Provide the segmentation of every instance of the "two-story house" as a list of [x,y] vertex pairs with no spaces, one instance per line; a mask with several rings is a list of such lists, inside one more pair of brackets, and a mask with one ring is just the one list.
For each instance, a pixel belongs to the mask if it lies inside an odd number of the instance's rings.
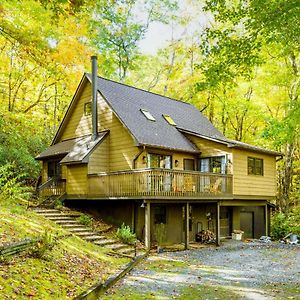
[[66,205],[79,206],[92,210],[108,220],[119,224],[124,222],[130,225],[140,239],[144,240],[147,247],[156,239],[155,233],[157,224],[165,223],[167,243],[185,243],[187,247],[190,240],[194,240],[197,232],[208,229],[215,232],[218,244],[221,237],[230,236],[233,229],[242,229],[246,237],[255,238],[269,233],[270,200],[274,199],[276,191],[276,158],[280,153],[228,139],[223,135],[192,105],[97,76],[96,60],[93,56],[93,73],[84,75],[56,134],[51,146],[36,158],[42,161],[42,185],[40,189],[42,194],[63,195]]

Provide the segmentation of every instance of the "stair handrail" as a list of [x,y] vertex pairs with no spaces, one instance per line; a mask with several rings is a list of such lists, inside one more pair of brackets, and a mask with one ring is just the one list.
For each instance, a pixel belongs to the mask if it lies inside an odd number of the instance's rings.
[[48,187],[49,186],[50,186],[54,183],[56,179],[55,177],[50,177],[52,178],[49,178],[46,182],[41,185],[37,187],[38,192],[39,191],[43,190],[43,189]]

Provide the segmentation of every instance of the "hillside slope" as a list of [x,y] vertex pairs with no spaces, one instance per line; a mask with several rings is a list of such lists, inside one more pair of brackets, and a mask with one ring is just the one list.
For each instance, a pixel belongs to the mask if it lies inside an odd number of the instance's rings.
[[[108,255],[109,250],[96,246],[77,237],[68,235],[69,233],[53,223],[20,205],[0,199],[0,245],[17,241],[28,238],[46,237],[47,243],[39,248],[34,253],[28,252],[4,259],[0,263],[0,291],[1,299],[69,299],[79,294],[97,282],[103,281],[127,263],[129,260],[125,258],[116,258]],[[39,254],[44,251],[43,246],[50,248],[42,255],[42,258],[38,258]]]

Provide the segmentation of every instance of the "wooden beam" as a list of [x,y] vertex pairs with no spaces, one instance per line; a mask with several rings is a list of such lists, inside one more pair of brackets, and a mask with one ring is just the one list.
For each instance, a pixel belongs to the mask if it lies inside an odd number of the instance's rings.
[[265,208],[265,235],[267,236],[269,235],[268,216],[269,218],[268,213],[268,206],[266,203]]
[[150,226],[151,228],[150,215],[150,202],[146,202],[148,203],[145,203],[145,245],[146,249],[150,250],[151,242],[150,233],[151,235]]
[[217,202],[216,209],[216,246],[220,246],[220,204],[221,203]]
[[189,203],[187,202],[185,206],[185,249],[189,249]]
[[136,232],[135,223],[135,211],[136,207],[135,202],[132,202],[132,209],[131,224],[131,228],[132,232],[136,233],[134,232]]

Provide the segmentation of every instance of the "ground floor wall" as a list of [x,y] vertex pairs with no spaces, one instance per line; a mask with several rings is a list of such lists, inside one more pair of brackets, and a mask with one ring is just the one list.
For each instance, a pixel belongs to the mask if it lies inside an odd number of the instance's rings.
[[246,238],[258,238],[266,234],[266,228],[265,211],[265,207],[257,207],[249,206],[247,207],[235,207],[234,209],[234,213],[235,225],[234,229],[239,229],[243,231],[244,231],[243,237]]
[[[269,217],[266,221],[266,209],[267,211],[267,216],[270,216],[270,208],[262,202],[248,204],[244,206],[240,203],[235,203],[217,202],[201,202],[189,201],[178,203],[171,203],[167,201],[140,200],[66,200],[67,206],[78,208],[99,217],[105,221],[119,226],[123,223],[130,226],[137,236],[139,240],[144,241],[145,237],[145,213],[146,205],[150,205],[150,240],[153,245],[162,239],[165,245],[181,243],[185,242],[186,236],[185,232],[187,227],[185,218],[186,214],[185,210],[189,202],[189,223],[188,227],[189,233],[188,237],[189,241],[195,241],[197,233],[208,230],[222,238],[230,237],[233,230],[240,230],[244,231],[244,238],[258,238],[266,233],[269,229]],[[217,214],[219,217],[219,222],[217,219]]]
[[135,203],[134,201],[114,200],[101,201],[99,200],[74,200],[70,199],[65,201],[65,205],[71,208],[78,209],[84,212],[89,213],[95,217],[97,217],[108,223],[118,226],[118,227],[122,225],[122,223],[131,227],[134,228],[134,211]]

